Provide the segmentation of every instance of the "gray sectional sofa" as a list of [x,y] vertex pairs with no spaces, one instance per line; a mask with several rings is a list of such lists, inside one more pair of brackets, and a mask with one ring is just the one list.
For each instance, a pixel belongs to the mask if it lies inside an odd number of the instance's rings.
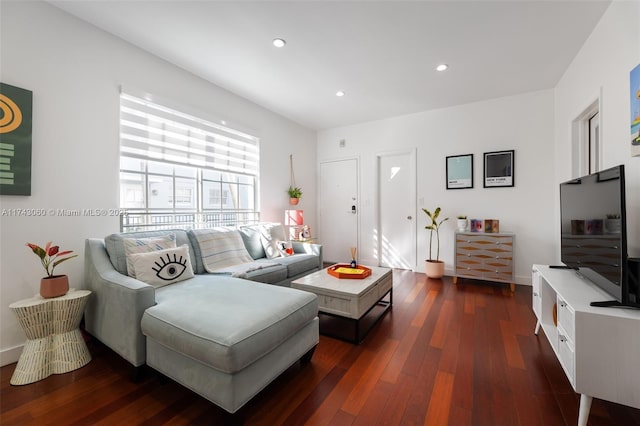
[[[85,249],[85,276],[87,288],[93,292],[85,310],[85,330],[136,367],[146,364],[201,395],[231,413],[235,412],[285,370],[300,359],[310,360],[318,340],[317,297],[313,294],[289,288],[292,280],[322,268],[322,246],[315,244],[292,242],[294,255],[267,260],[260,239],[259,224],[240,228],[244,244],[255,268],[248,268],[239,278],[226,273],[206,273],[198,241],[190,230],[153,231],[111,235],[103,239],[87,239]],[[187,245],[194,274],[192,278],[157,288],[128,275],[123,239],[159,237],[168,233],[175,234],[177,246]]]

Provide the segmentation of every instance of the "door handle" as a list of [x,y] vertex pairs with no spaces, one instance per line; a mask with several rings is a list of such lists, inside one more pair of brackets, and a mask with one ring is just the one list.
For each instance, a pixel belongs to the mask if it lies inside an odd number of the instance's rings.
[[356,208],[355,204],[354,206],[353,204],[351,208],[351,213],[354,214],[356,214],[357,213]]
[[408,215],[410,216],[407,216],[407,219],[410,220],[412,219],[412,216]]

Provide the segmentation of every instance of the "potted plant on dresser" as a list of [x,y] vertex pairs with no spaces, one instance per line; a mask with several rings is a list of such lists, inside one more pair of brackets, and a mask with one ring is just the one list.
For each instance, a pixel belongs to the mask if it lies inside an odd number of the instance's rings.
[[458,215],[457,218],[457,225],[458,229],[460,232],[464,232],[467,231],[467,226],[468,224],[466,215]]
[[[429,256],[425,263],[425,272],[428,277],[433,278],[441,278],[444,274],[444,262],[439,260],[439,229],[443,222],[447,221],[448,218],[439,219],[442,208],[438,207],[432,212],[424,208],[422,210],[428,217],[431,222],[429,225],[425,226],[425,229],[429,230],[430,235],[429,240]],[[433,240],[434,232],[436,237],[436,255],[434,260],[433,253]]]

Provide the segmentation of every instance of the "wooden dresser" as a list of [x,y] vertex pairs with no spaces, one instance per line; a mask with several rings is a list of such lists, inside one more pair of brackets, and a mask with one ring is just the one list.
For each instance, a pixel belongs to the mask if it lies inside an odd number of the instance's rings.
[[510,233],[455,232],[455,261],[453,283],[456,284],[459,277],[509,283],[511,291],[515,291],[514,268],[514,251],[515,235]]

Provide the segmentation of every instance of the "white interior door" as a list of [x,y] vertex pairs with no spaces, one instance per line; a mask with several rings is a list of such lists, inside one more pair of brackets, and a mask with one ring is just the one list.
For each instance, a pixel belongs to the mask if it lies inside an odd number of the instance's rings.
[[320,162],[319,215],[319,234],[320,241],[323,246],[323,258],[324,262],[341,263],[350,262],[350,247],[359,248],[358,229],[359,222],[358,185],[358,159],[347,159],[343,160]]
[[378,194],[379,228],[378,249],[380,265],[395,268],[416,270],[416,223],[416,189],[415,150],[405,152],[382,154],[378,155]]

